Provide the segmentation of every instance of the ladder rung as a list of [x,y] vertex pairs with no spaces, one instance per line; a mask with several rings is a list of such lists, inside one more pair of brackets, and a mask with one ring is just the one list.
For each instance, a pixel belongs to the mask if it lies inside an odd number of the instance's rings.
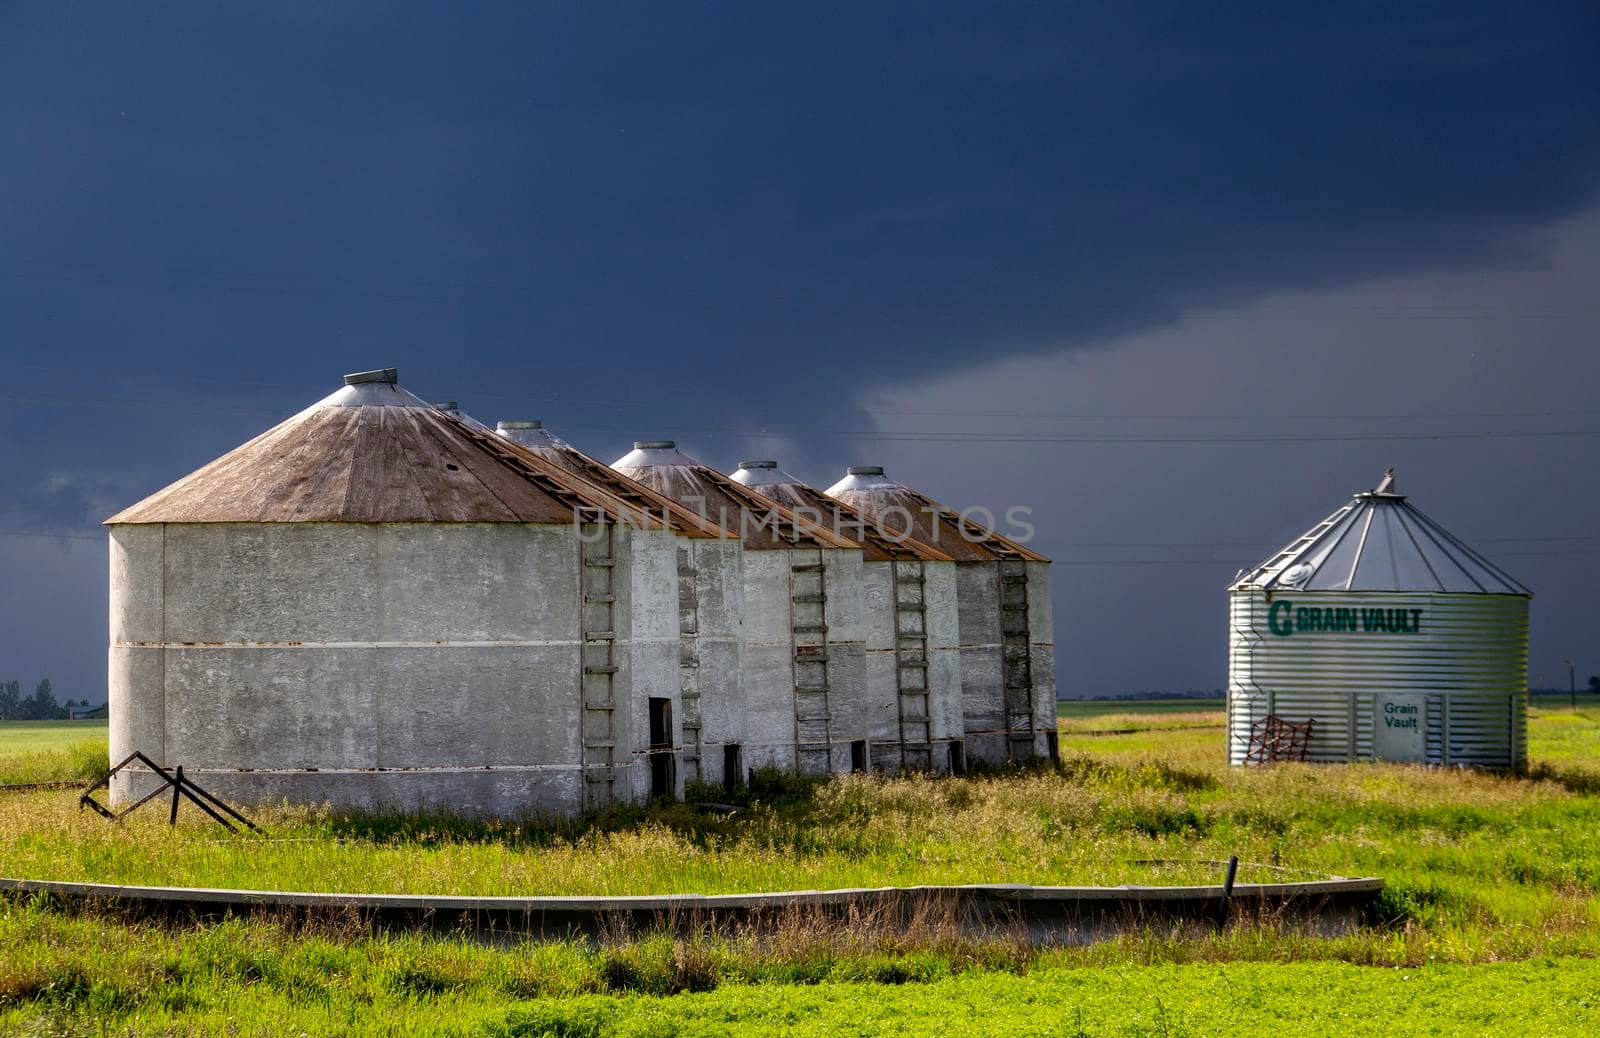
[[594,631],[586,632],[583,636],[585,640],[594,641],[611,640],[615,640],[615,631]]
[[615,601],[615,594],[589,594],[584,597],[585,604],[609,604]]
[[817,572],[821,572],[824,568],[822,564],[797,564],[792,566],[792,572],[806,573]]
[[822,603],[826,601],[826,594],[818,593],[801,593],[792,595],[792,601],[796,603]]
[[615,674],[619,669],[615,666],[586,666],[584,668],[584,673],[588,674],[603,675]]
[[613,567],[615,564],[615,559],[610,557],[597,557],[584,560],[584,565],[594,567]]

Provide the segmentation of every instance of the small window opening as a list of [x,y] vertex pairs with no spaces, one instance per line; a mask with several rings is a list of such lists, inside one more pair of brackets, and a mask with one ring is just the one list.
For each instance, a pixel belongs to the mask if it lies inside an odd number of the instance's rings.
[[445,467],[451,471],[459,471],[459,466],[453,463],[446,463]]

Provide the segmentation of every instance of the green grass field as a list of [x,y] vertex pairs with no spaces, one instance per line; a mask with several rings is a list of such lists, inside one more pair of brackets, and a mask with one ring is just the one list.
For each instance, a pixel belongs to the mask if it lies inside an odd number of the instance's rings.
[[88,780],[105,772],[107,753],[107,720],[79,721],[0,721],[0,785],[62,781]]
[[[1062,770],[936,780],[851,777],[816,786],[790,781],[755,789],[734,817],[704,816],[686,805],[653,806],[580,822],[479,825],[438,818],[350,818],[302,808],[257,811],[273,840],[234,839],[190,813],[172,830],[157,813],[116,827],[78,810],[71,791],[11,792],[0,797],[0,873],[45,878],[300,889],[527,894],[756,890],[950,882],[1106,883],[1216,881],[1209,860],[1239,854],[1245,879],[1320,873],[1379,875],[1389,881],[1381,918],[1356,931],[1328,937],[1271,921],[1241,920],[1221,936],[1190,928],[1133,934],[1084,948],[1040,950],[1006,941],[976,941],[936,927],[910,934],[801,924],[772,937],[634,938],[596,947],[559,943],[488,949],[457,938],[295,928],[265,920],[180,928],[15,901],[0,912],[0,1030],[43,1033],[400,1033],[523,1034],[820,1033],[1259,1034],[1293,1021],[1317,1034],[1596,1033],[1600,1020],[1600,709],[1539,706],[1531,718],[1529,777],[1381,765],[1227,768],[1222,761],[1220,703],[1063,703]],[[0,731],[0,770],[25,756],[56,753],[67,770],[72,745],[23,750],[10,725]]]

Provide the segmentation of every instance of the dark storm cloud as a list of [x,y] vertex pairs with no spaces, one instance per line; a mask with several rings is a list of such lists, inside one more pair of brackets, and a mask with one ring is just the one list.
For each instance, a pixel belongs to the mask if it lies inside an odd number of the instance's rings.
[[1329,288],[1410,272],[1521,266],[1541,260],[1530,231],[1574,212],[1592,199],[1600,162],[1600,17],[1591,5],[1285,5],[1280,12],[1218,12],[1195,5],[928,5],[484,5],[468,17],[430,3],[342,6],[327,15],[299,5],[37,5],[0,9],[0,295],[9,364],[0,391],[0,497],[30,501],[21,525],[88,506],[50,488],[54,472],[139,497],[327,392],[341,371],[393,363],[420,393],[458,398],[482,418],[547,416],[596,453],[619,452],[631,435],[689,433],[728,448],[724,428],[763,428],[817,456],[835,450],[807,428],[859,429],[862,386],[977,368],[1003,357],[1092,346],[1285,289]]
[[[530,11],[508,6],[472,19],[442,16],[430,4],[324,18],[184,10],[35,8],[16,17],[4,66],[8,153],[33,157],[7,169],[10,266],[42,277],[22,290],[78,301],[110,284],[216,326],[150,343],[157,362],[216,357],[218,334],[291,363],[322,355],[332,341],[414,355],[441,345],[470,347],[480,366],[583,368],[594,350],[644,369],[675,372],[692,356],[700,381],[753,352],[786,353],[798,378],[818,371],[812,350],[842,351],[866,375],[906,363],[927,371],[969,363],[973,350],[1081,342],[1248,293],[1443,263],[1494,261],[1503,229],[1566,213],[1593,190],[1599,104],[1593,8],[1513,10],[1497,5],[1296,6],[1276,15],[1204,15],[1181,3],[1129,17],[1120,5],[878,11],[677,4]],[[104,337],[84,352],[125,356],[127,336]]]

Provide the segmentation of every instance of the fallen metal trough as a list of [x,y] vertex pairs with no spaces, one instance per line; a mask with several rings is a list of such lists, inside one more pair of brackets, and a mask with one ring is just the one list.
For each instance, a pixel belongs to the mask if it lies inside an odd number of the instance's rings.
[[1080,944],[1151,925],[1209,921],[1229,912],[1234,919],[1277,918],[1309,925],[1321,932],[1337,932],[1366,920],[1385,884],[1381,878],[1333,878],[1304,882],[1234,884],[1226,901],[1223,885],[1084,887],[997,884],[867,888],[718,895],[674,894],[628,896],[478,896],[328,893],[125,885],[0,878],[0,896],[48,895],[74,902],[119,908],[140,915],[192,920],[256,914],[295,919],[354,919],[377,927],[537,938],[590,938],[632,933],[761,930],[800,916],[865,922],[890,929],[918,924],[953,925],[964,933],[1021,935],[1039,944]]

